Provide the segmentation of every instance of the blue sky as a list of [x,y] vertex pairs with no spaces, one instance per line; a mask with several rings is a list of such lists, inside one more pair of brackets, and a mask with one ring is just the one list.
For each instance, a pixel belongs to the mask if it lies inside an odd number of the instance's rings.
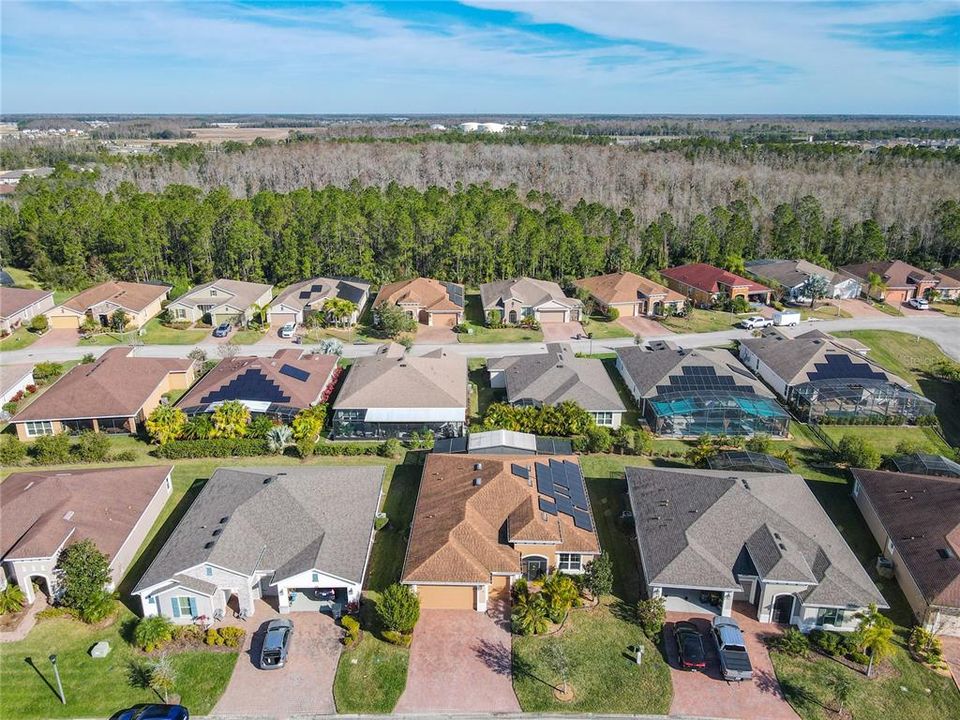
[[2,112],[265,113],[833,113],[960,114],[960,4],[953,2],[686,2],[581,2],[557,0],[472,0],[468,2],[369,2],[125,0],[111,1],[4,0],[0,6],[0,103]]

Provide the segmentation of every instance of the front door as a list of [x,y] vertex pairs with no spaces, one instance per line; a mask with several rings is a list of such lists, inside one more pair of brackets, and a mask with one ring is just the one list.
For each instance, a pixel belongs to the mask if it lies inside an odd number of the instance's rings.
[[105,314],[100,314],[99,316],[99,320],[100,324],[104,327],[107,327],[109,324],[109,319],[107,315]]
[[782,595],[775,598],[771,619],[772,622],[778,624],[788,624],[791,622],[794,600],[793,596],[789,595]]
[[529,557],[522,560],[522,569],[525,579],[529,581],[535,581],[541,578],[547,574],[547,559],[539,557]]

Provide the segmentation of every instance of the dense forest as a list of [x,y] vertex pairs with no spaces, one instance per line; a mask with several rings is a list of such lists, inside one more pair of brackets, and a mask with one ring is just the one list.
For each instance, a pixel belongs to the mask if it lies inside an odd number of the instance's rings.
[[220,276],[282,284],[319,274],[357,275],[379,282],[421,274],[471,284],[523,274],[561,280],[625,268],[656,276],[658,269],[695,260],[729,265],[757,256],[804,257],[830,266],[884,257],[903,258],[928,267],[960,263],[960,206],[955,199],[928,198],[927,213],[913,222],[884,224],[873,218],[851,221],[834,211],[828,194],[808,194],[768,209],[736,179],[724,193],[729,199],[682,219],[666,211],[642,215],[630,208],[584,201],[570,205],[547,193],[481,185],[418,188],[391,183],[364,185],[356,180],[342,187],[302,188],[285,193],[262,191],[238,198],[222,187],[207,191],[181,184],[166,184],[157,192],[144,191],[125,181],[105,193],[97,192],[95,174],[60,170],[52,180],[23,180],[15,205],[0,205],[0,249],[4,262],[31,269],[41,281],[52,286],[78,288],[108,276],[134,280],[166,280],[182,286]]

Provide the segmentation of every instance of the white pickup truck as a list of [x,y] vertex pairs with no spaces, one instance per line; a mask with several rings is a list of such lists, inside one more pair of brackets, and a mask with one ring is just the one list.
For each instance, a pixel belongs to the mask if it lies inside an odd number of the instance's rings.
[[744,328],[749,329],[756,329],[768,327],[774,324],[773,320],[760,316],[752,316],[740,321],[739,325]]

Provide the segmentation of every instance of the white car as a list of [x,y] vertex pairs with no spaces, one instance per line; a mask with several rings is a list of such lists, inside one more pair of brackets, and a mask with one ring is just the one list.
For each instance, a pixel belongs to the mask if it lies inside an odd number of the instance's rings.
[[743,320],[739,323],[741,327],[748,329],[754,329],[768,327],[773,325],[773,320],[760,316],[752,316]]
[[286,339],[293,337],[294,333],[296,329],[296,322],[288,322],[281,327],[279,331],[279,337]]
[[922,298],[911,298],[908,304],[912,307],[919,310],[925,310],[929,309],[929,303],[926,299]]

